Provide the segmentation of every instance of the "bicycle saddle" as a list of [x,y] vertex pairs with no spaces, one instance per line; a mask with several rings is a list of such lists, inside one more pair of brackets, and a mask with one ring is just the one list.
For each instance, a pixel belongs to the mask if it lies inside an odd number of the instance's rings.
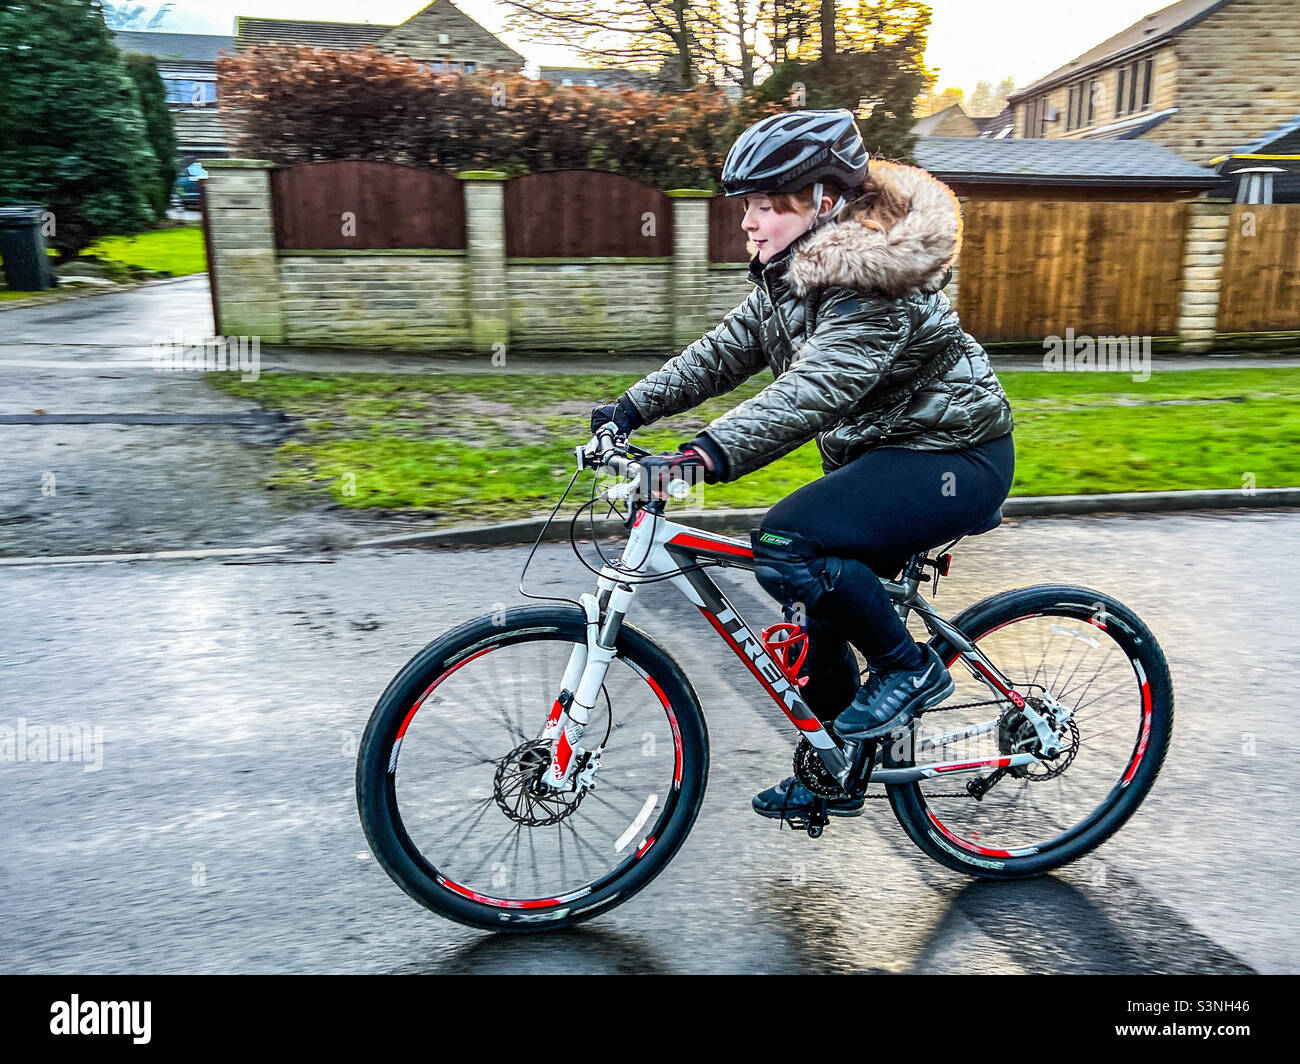
[[965,536],[971,536],[981,534],[992,530],[996,528],[1001,524],[1002,518],[1002,513],[1000,508],[967,532]]

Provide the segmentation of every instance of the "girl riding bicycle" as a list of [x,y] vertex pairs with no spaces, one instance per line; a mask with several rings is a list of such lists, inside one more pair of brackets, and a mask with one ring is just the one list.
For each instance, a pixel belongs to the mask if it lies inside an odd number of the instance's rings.
[[[964,535],[995,513],[1010,491],[1014,469],[1011,409],[981,346],[963,330],[941,287],[961,245],[959,203],[947,187],[920,169],[872,159],[849,110],[814,110],[772,115],[747,128],[730,150],[721,176],[726,196],[745,198],[742,227],[751,239],[750,294],[718,326],[611,403],[592,411],[592,430],[612,422],[621,434],[692,408],[770,367],[774,382],[712,423],[679,451],[640,460],[652,478],[696,468],[708,483],[738,479],[816,438],[825,474],[776,503],[751,535],[758,581],[809,634],[804,701],[844,739],[878,739],[953,693],[953,682],[934,649],[911,638],[879,580],[896,576],[909,555]],[[755,811],[777,819],[811,810],[815,796],[793,776],[754,797]],[[827,813],[844,816],[861,814],[865,801],[844,796],[830,801]],[[862,685],[851,645],[865,656],[871,675]]]

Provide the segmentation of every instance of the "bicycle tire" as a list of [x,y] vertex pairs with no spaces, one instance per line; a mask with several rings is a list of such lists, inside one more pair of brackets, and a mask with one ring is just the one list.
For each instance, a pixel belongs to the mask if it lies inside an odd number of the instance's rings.
[[630,856],[594,890],[539,901],[492,898],[447,880],[410,839],[402,822],[395,791],[397,756],[403,726],[442,678],[475,655],[535,638],[585,642],[586,620],[582,610],[557,606],[528,606],[469,621],[428,644],[392,680],[374,708],[359,747],[356,776],[357,809],[370,847],[381,867],[412,898],[439,915],[468,926],[505,932],[538,932],[562,929],[609,911],[648,885],[668,864],[687,837],[702,804],[707,780],[709,749],[707,729],[697,695],[685,674],[664,648],[644,632],[625,622],[619,630],[616,661],[626,662],[649,683],[675,727],[679,779],[664,801],[664,808],[637,854]]
[[[986,849],[950,833],[927,805],[920,782],[885,786],[893,811],[910,839],[926,854],[944,866],[979,878],[1001,880],[1034,878],[1078,859],[1104,843],[1133,815],[1153,785],[1167,753],[1173,726],[1173,687],[1164,653],[1146,625],[1127,607],[1109,595],[1086,588],[1067,585],[1038,585],[990,596],[963,611],[950,623],[974,642],[998,628],[1035,615],[1051,614],[1089,621],[1102,606],[1113,637],[1134,664],[1136,679],[1144,681],[1148,707],[1134,747],[1135,767],[1131,762],[1127,779],[1114,785],[1103,802],[1059,841],[1022,856],[1004,856],[1006,851]],[[929,641],[945,662],[951,662],[957,652],[944,638],[937,637]],[[882,763],[887,767],[903,767],[914,763],[910,757],[892,758],[888,746]]]

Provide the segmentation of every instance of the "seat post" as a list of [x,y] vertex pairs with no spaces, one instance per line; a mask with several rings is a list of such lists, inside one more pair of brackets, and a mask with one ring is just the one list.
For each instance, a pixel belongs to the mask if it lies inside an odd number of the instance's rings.
[[908,603],[917,593],[920,581],[924,574],[922,563],[925,559],[926,553],[923,551],[912,554],[904,566],[897,583],[903,590],[903,594],[894,600],[894,607],[901,620],[906,624],[911,608]]

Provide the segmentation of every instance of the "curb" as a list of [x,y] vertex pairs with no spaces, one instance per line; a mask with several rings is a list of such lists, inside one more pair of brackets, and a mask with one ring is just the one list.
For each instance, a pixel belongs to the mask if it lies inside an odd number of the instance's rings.
[[[532,518],[483,526],[470,526],[323,545],[307,543],[231,548],[209,548],[121,554],[69,555],[0,557],[0,571],[7,567],[130,562],[200,560],[288,554],[309,551],[418,546],[465,549],[512,545],[532,545],[545,525],[545,518]],[[1270,488],[1246,496],[1237,491],[1211,491],[1143,492],[1063,496],[1021,497],[1005,501],[1001,510],[1005,518],[1068,516],[1092,514],[1254,509],[1276,510],[1300,506],[1300,488]],[[704,530],[746,533],[768,512],[765,508],[708,511],[690,516],[690,524]],[[569,518],[551,525],[545,542],[565,541],[568,536]],[[596,520],[597,531],[603,535],[621,535],[624,527],[619,519]],[[580,534],[589,534],[589,524],[583,521]]]
[[[1198,490],[1025,497],[1009,498],[1001,506],[1004,518],[1067,516],[1103,513],[1131,513],[1300,507],[1300,488],[1264,488],[1246,496],[1239,490]],[[533,544],[546,523],[546,518],[532,518],[487,525],[458,527],[363,540],[353,543],[351,547],[428,546],[454,548]],[[758,525],[768,508],[712,510],[689,515],[689,524],[707,531],[745,531]],[[543,539],[547,542],[566,541],[569,533],[569,519],[556,519]],[[597,519],[596,528],[601,534],[614,534],[624,529],[621,520]],[[579,534],[591,531],[588,520],[579,524]]]

